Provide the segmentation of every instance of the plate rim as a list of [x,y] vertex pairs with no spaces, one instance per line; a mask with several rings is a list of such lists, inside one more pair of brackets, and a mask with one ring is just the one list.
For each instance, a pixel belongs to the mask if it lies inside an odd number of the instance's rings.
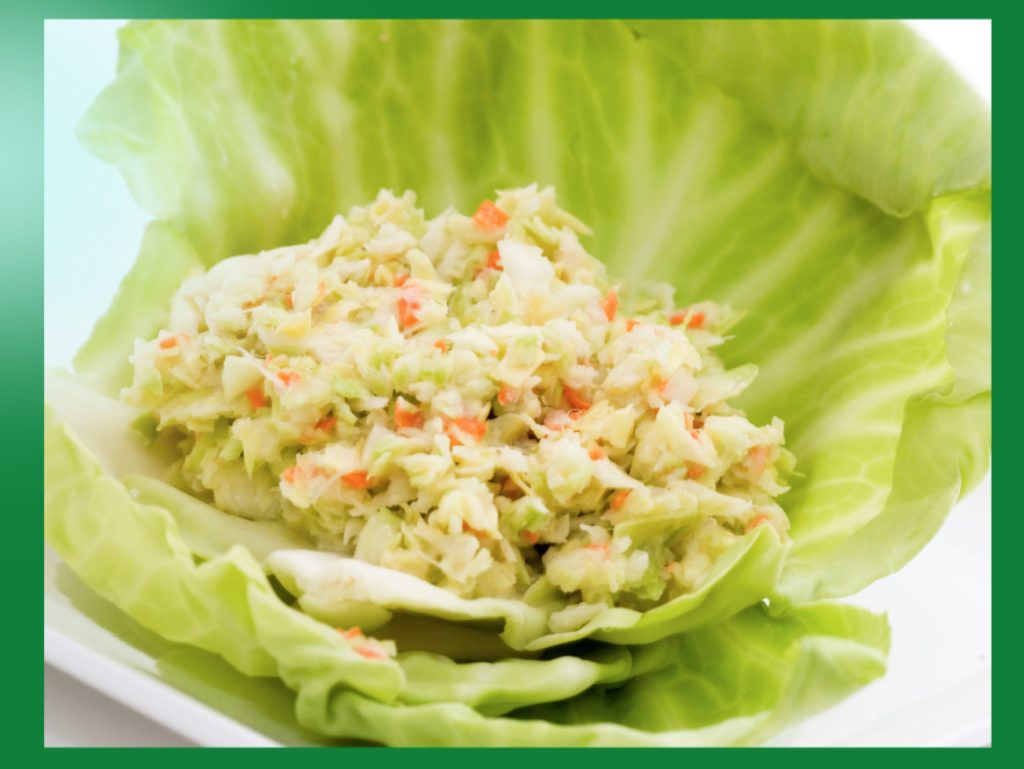
[[204,747],[283,747],[283,745],[225,715],[197,699],[126,664],[101,653],[49,625],[44,624],[44,660],[48,664],[104,695],[175,733]]

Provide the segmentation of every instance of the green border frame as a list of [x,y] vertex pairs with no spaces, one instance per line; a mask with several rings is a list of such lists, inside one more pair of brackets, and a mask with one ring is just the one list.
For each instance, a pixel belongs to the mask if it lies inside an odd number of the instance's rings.
[[[1008,179],[1022,172],[1020,147],[1009,138],[1021,136],[1020,111],[1012,94],[1021,90],[1013,73],[1020,72],[1020,44],[1014,45],[1010,36],[1021,31],[1021,8],[1008,3],[902,2],[819,3],[807,2],[732,2],[728,6],[642,0],[627,4],[572,2],[557,5],[529,0],[501,6],[454,0],[427,5],[406,0],[380,5],[317,1],[223,0],[162,2],[113,0],[70,2],[24,0],[3,12],[0,64],[4,82],[4,172],[0,219],[6,247],[0,261],[5,300],[0,305],[6,336],[0,378],[4,387],[7,436],[2,449],[8,503],[0,524],[0,533],[8,549],[5,564],[8,576],[38,574],[42,566],[41,490],[42,473],[43,273],[42,131],[43,119],[43,21],[48,18],[263,17],[478,17],[490,15],[501,17],[630,17],[925,18],[993,18],[995,89],[999,92],[1000,120],[994,123],[994,142]],[[42,605],[36,590],[8,589],[2,642],[6,667],[4,728],[9,766],[77,762],[87,758],[81,751],[42,751],[42,700],[41,673]],[[1000,486],[998,531],[993,560],[994,600],[1005,608],[993,616],[993,653],[999,660],[999,675],[993,679],[993,731],[1000,734],[996,749],[971,752],[970,761],[986,765],[996,761],[1019,764],[1015,724],[1021,665],[1013,635],[1020,622],[1014,616],[1021,577],[1009,552],[1022,534],[1022,516]],[[996,295],[993,318],[1003,314],[993,341],[1008,353],[992,367],[998,381],[1019,383],[1019,315],[1008,296],[1021,285],[1021,233],[998,228]],[[289,753],[288,760],[327,764],[354,758],[396,766],[411,759],[450,766],[485,761],[496,766],[522,761],[522,755],[508,750],[413,749],[355,754],[313,750]],[[881,759],[948,765],[962,760],[957,750],[872,750],[870,756],[840,750],[792,749],[758,753],[758,762],[815,765],[824,760],[841,765]],[[1011,456],[1018,450],[1022,422],[1019,409],[1001,410],[993,431],[994,446]],[[616,767],[624,758],[617,748],[590,752],[583,760]],[[139,760],[136,750],[88,752],[104,763]],[[751,758],[742,752],[728,751],[698,757],[737,766]],[[152,750],[143,760],[157,764],[179,760],[173,753]],[[237,758],[256,764],[277,760],[277,753],[264,751]],[[1008,186],[1005,210],[1013,211],[1021,193]],[[544,749],[544,761],[566,760],[551,749]],[[188,760],[223,760],[203,752]]]

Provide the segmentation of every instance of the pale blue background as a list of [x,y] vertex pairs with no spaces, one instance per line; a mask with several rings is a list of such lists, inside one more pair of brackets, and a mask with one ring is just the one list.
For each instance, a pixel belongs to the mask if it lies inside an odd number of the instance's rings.
[[75,136],[75,126],[101,89],[113,79],[116,65],[116,30],[124,22],[104,21],[47,21],[45,27],[44,70],[44,236],[45,361],[48,366],[66,365],[87,337],[93,322],[105,311],[118,284],[134,260],[148,218],[134,201],[118,171],[86,152]]

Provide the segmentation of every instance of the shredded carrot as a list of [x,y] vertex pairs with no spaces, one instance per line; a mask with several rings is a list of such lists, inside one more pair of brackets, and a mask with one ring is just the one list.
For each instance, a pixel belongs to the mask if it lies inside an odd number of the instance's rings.
[[575,421],[580,419],[585,415],[585,411],[581,409],[571,409],[566,413],[570,420]]
[[170,349],[176,347],[179,342],[179,335],[173,335],[171,336],[167,336],[160,340],[159,345],[160,349]]
[[323,298],[326,293],[326,287],[324,281],[318,281],[318,299]]
[[409,274],[404,273],[395,277],[393,284],[396,287],[403,287],[409,278]]
[[354,626],[349,629],[337,628],[337,630],[344,639],[348,640],[353,640],[364,637],[363,636],[360,626]]
[[630,318],[625,320],[625,325],[626,331],[629,332],[633,330],[638,323],[637,319]]
[[285,304],[288,310],[294,309],[294,302],[292,293],[288,293],[285,298]]
[[319,420],[315,425],[316,429],[327,432],[333,430],[333,429],[337,423],[337,417],[333,416],[328,416]]
[[698,464],[691,464],[687,471],[687,478],[694,479],[698,479],[703,476],[707,469],[705,466]]
[[749,450],[747,457],[744,463],[749,470],[752,478],[756,481],[762,476],[766,467],[769,448],[766,446],[755,446]]
[[463,531],[472,535],[478,538],[487,538],[488,534],[486,532],[477,529],[473,527],[467,522],[463,519],[462,525]]
[[609,322],[612,322],[615,318],[618,305],[617,293],[612,289],[604,298],[603,303],[603,307],[606,317]]
[[589,459],[596,461],[605,458],[606,454],[605,452],[601,447],[595,446],[590,449],[588,453]]
[[500,405],[505,406],[518,400],[520,396],[520,391],[507,385],[502,385],[498,393],[497,398]]
[[613,510],[618,510],[622,508],[631,493],[629,489],[624,489],[615,493],[612,497],[610,503],[610,508]]
[[566,401],[572,408],[584,411],[590,408],[592,404],[584,398],[575,390],[567,385],[563,385],[563,394]]
[[245,393],[253,409],[258,409],[267,405],[267,400],[261,385],[257,385],[246,390]]
[[680,325],[686,321],[687,328],[701,328],[705,320],[705,314],[699,311],[691,313],[689,310],[682,310],[672,314],[669,318],[670,325]]
[[421,304],[418,300],[399,297],[397,304],[398,317],[400,325],[404,328],[408,328],[415,325],[420,321],[417,312],[420,308]]
[[704,419],[701,417],[695,417],[693,420],[693,428],[698,429],[703,428],[704,424]]
[[475,223],[480,229],[489,230],[500,230],[504,228],[508,220],[508,214],[489,200],[485,200],[480,205],[474,214],[473,219]]
[[285,470],[281,477],[286,483],[291,484],[295,482],[297,475],[301,472],[297,464]]
[[449,421],[445,427],[445,431],[452,445],[462,445],[459,433],[470,436],[477,441],[482,440],[487,430],[487,425],[485,421],[468,417],[461,417]]
[[388,656],[383,652],[372,647],[366,646],[360,646],[356,647],[353,647],[355,652],[367,659],[376,660],[384,659]]
[[406,409],[396,402],[394,413],[394,418],[395,424],[399,429],[408,428],[419,428],[423,426],[424,422],[424,415],[417,409]]
[[590,544],[586,546],[586,549],[593,551],[600,552],[606,555],[610,552],[610,548],[608,544]]
[[341,480],[344,485],[357,489],[365,489],[370,487],[373,483],[365,470],[359,470],[341,475]]
[[500,260],[500,255],[497,250],[493,250],[488,253],[486,264],[487,268],[498,271],[503,271],[503,267]]
[[447,352],[449,348],[449,344],[448,340],[441,338],[443,339],[437,339],[433,344],[434,347],[438,349],[442,352]]
[[281,370],[276,373],[277,377],[282,384],[286,386],[290,386],[297,383],[301,380],[300,374],[296,372],[288,370]]
[[690,428],[689,433],[694,440],[700,440],[700,435],[697,429],[691,429]]
[[769,520],[769,516],[762,514],[758,514],[753,518],[749,521],[745,528],[745,532],[749,532],[764,522]]
[[531,545],[535,545],[539,542],[540,534],[536,532],[528,530],[523,530],[521,533],[523,538],[527,543]]

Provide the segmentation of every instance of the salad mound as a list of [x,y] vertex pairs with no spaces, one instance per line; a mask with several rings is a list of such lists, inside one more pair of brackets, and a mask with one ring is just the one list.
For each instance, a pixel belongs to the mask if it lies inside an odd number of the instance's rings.
[[576,605],[564,620],[575,627],[608,604],[643,609],[692,591],[709,572],[717,556],[758,525],[773,526],[784,539],[789,521],[775,498],[787,489],[781,477],[791,466],[780,419],[758,427],[727,402],[753,379],[753,366],[726,371],[712,352],[736,317],[729,307],[706,302],[677,308],[668,284],[628,292],[610,284],[603,265],[579,244],[587,226],[556,206],[554,189],[534,186],[500,192],[469,217],[449,210],[427,221],[412,195],[381,191],[374,202],[335,218],[317,241],[229,259],[185,281],[173,299],[169,328],[134,349],[134,380],[122,398],[153,413],[157,429],[179,437],[178,481],[238,517],[282,520],[321,548],[410,574],[466,597],[523,597],[542,580]]

